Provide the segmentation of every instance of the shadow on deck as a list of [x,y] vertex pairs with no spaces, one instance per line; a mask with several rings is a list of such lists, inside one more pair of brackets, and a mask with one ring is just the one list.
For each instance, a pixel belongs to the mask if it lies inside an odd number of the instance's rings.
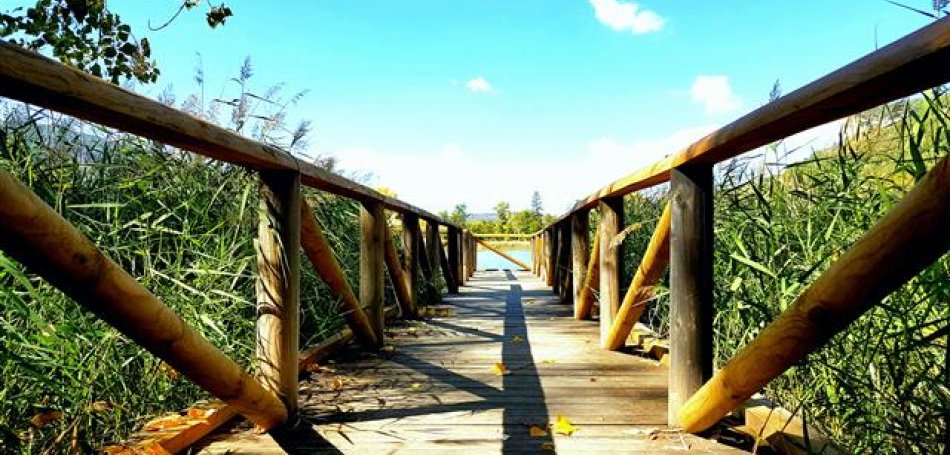
[[[559,302],[541,282],[528,273],[479,272],[457,296],[448,296],[439,308],[440,315],[424,321],[399,322],[386,330],[394,351],[374,354],[353,347],[311,373],[310,378],[301,384],[298,424],[278,434],[257,435],[243,425],[209,437],[199,445],[202,453],[445,453],[653,453],[693,451],[723,453],[743,453],[694,436],[666,432],[667,368],[647,359],[599,349],[597,323],[573,320],[571,307]],[[578,428],[572,435],[530,433],[530,427],[548,428],[561,415]],[[510,373],[498,374],[496,364],[501,362]]]

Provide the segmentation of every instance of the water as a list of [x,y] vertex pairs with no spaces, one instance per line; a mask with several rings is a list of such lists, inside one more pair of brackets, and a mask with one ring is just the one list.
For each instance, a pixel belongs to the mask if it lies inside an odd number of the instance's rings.
[[[477,252],[477,265],[479,270],[492,269],[508,269],[517,270],[521,268],[508,260],[487,249],[481,248]],[[531,254],[530,249],[522,248],[498,248],[502,251],[523,262],[529,266],[531,262]]]

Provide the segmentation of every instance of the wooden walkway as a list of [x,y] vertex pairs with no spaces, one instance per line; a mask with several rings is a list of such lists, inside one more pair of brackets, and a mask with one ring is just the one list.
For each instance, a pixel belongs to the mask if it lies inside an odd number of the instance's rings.
[[[301,414],[296,428],[284,434],[256,434],[245,424],[214,435],[199,444],[200,453],[227,454],[300,453],[390,454],[443,453],[680,453],[686,451],[702,453],[745,453],[695,436],[666,432],[668,368],[646,358],[599,349],[597,323],[573,321],[571,307],[560,303],[540,281],[526,272],[480,272],[457,294],[435,308],[437,315],[422,321],[399,322],[387,330],[392,351],[375,354],[354,347],[316,371],[300,386]],[[531,425],[545,428],[560,416],[566,417],[577,429],[572,435],[530,433]],[[501,376],[495,371],[497,362],[503,363],[510,372]]]

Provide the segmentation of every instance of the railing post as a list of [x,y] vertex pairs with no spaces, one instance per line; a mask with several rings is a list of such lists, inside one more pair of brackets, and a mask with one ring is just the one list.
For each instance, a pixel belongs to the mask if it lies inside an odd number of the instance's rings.
[[671,357],[668,413],[670,426],[677,426],[676,416],[683,404],[712,376],[712,334],[713,304],[712,300],[713,222],[712,166],[707,163],[679,167],[671,171],[670,292],[670,353]]
[[296,410],[298,394],[299,312],[301,213],[300,174],[295,171],[260,172],[261,192],[258,231],[257,271],[257,355],[262,385],[276,394],[284,403],[290,414]]
[[435,239],[437,244],[436,247],[440,265],[448,292],[452,294],[458,294],[458,285],[454,275],[455,275],[449,261],[446,250],[443,245],[441,237],[436,229],[436,235]]
[[441,296],[439,291],[435,286],[434,282],[435,278],[435,270],[439,267],[438,262],[432,263],[433,250],[429,246],[433,244],[429,238],[429,230],[427,222],[426,233],[426,240],[424,240],[421,232],[417,238],[418,245],[420,246],[419,262],[424,282],[424,299],[426,304],[435,303],[441,301]]
[[418,294],[420,246],[418,240],[420,237],[420,229],[418,217],[415,214],[402,214],[402,241],[404,248],[404,268],[406,280],[409,290],[410,314],[403,315],[404,318],[415,318],[418,314],[418,306],[419,296]]
[[552,254],[553,284],[552,289],[555,295],[559,297],[561,296],[563,271],[561,262],[562,258],[562,230],[560,224],[554,224],[551,229],[551,236],[553,240],[551,254]]
[[562,303],[569,303],[573,302],[573,289],[572,285],[573,279],[572,254],[572,237],[571,232],[572,228],[570,220],[566,220],[559,225],[559,262],[560,276],[559,297]]
[[599,203],[598,209],[600,214],[600,237],[599,268],[600,340],[602,348],[606,341],[615,316],[619,308],[621,298],[620,294],[622,267],[622,245],[613,245],[614,237],[621,231],[624,216],[623,197],[613,197],[602,199]]
[[459,240],[458,229],[453,226],[447,226],[447,237],[448,257],[449,267],[455,277],[454,290],[450,288],[454,293],[458,293],[458,288],[464,284],[460,268],[459,257]]
[[590,254],[589,235],[589,211],[583,210],[575,213],[570,217],[572,257],[572,298],[575,308],[575,314],[577,314],[577,305],[581,301],[587,266]]
[[[438,224],[428,220],[426,222],[426,239],[425,243],[427,260],[430,268],[430,275],[427,280],[430,284],[430,291],[433,301],[438,302],[442,301],[441,291],[436,284],[436,279],[437,271],[440,270],[440,241],[438,229]],[[450,277],[443,277],[447,282]]]
[[555,251],[555,246],[556,242],[553,233],[554,229],[550,227],[545,230],[545,246],[544,250],[546,271],[545,280],[546,280],[546,284],[554,289],[556,273],[555,261],[556,257]]
[[384,306],[384,236],[388,235],[383,205],[378,202],[361,204],[360,217],[361,240],[360,249],[360,303],[365,309],[372,323],[379,344],[384,344],[384,325],[385,321]]

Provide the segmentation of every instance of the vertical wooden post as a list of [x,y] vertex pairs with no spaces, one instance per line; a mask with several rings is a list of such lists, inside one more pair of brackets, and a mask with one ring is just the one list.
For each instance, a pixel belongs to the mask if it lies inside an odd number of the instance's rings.
[[459,255],[460,251],[458,229],[453,226],[447,226],[447,237],[448,257],[449,267],[455,279],[454,288],[450,287],[450,292],[458,293],[458,288],[464,284],[464,279],[460,271]]
[[404,269],[409,292],[410,310],[409,314],[402,315],[406,318],[415,318],[418,314],[418,307],[419,297],[418,293],[419,273],[419,264],[420,246],[418,242],[420,231],[419,221],[417,216],[413,214],[402,214],[402,240],[404,248]]
[[443,245],[440,235],[436,232],[437,253],[439,257],[439,261],[443,276],[448,292],[452,294],[458,294],[458,285],[455,278],[454,273],[448,259],[447,253]]
[[556,250],[555,248],[556,242],[554,238],[554,229],[550,227],[545,230],[545,263],[547,271],[546,272],[546,284],[554,288],[556,273],[555,268]]
[[561,293],[563,272],[561,260],[562,244],[561,228],[559,224],[554,224],[551,229],[551,235],[553,240],[552,245],[553,284],[553,292],[560,297]]
[[540,260],[538,252],[539,252],[538,245],[539,239],[537,235],[531,237],[532,261],[532,273],[536,276],[540,276],[539,269]]
[[383,205],[377,202],[365,203],[361,206],[360,217],[361,240],[360,251],[360,303],[365,309],[372,323],[379,345],[384,343],[384,276],[384,236],[388,235],[387,231]]
[[600,214],[600,250],[599,254],[600,336],[601,346],[604,346],[609,334],[612,324],[620,305],[621,298],[620,291],[622,279],[622,245],[613,245],[614,237],[621,231],[624,216],[623,197],[603,198],[599,203],[598,209]]
[[464,240],[464,230],[460,228],[456,230],[457,241],[459,250],[459,257],[458,272],[457,276],[461,286],[468,282],[468,277],[465,272],[465,257],[466,251]]
[[582,294],[585,280],[586,270],[590,255],[589,234],[589,212],[585,210],[576,213],[571,216],[571,220],[572,278],[572,298],[575,308],[575,314],[578,314],[577,307],[578,303],[582,301]]
[[712,300],[713,222],[712,165],[707,164],[681,166],[671,171],[671,205],[672,211],[670,249],[670,309],[671,327],[670,340],[669,425],[677,426],[676,416],[682,405],[712,376],[712,334],[713,304]]
[[436,262],[432,262],[433,255],[437,255],[437,252],[431,248],[432,244],[429,234],[429,224],[427,223],[426,233],[427,241],[424,241],[420,233],[417,241],[421,248],[419,257],[420,261],[420,266],[425,283],[424,290],[425,288],[424,297],[426,304],[435,303],[441,301],[441,294],[435,283],[435,274],[439,264],[436,258]]
[[[438,229],[438,224],[428,220],[426,222],[426,243],[425,241],[427,259],[430,265],[432,274],[431,279],[434,289],[434,296],[438,296],[436,301],[441,301],[441,290],[435,285],[437,272],[440,270],[440,256],[439,247],[440,241]],[[447,281],[449,277],[442,277]]]
[[257,296],[257,354],[262,385],[276,394],[284,403],[291,415],[296,409],[298,393],[299,308],[301,216],[300,174],[295,172],[260,172],[261,186],[257,257],[258,277],[256,284]]
[[572,252],[572,239],[571,230],[572,228],[570,220],[566,220],[559,225],[559,241],[560,245],[559,254],[559,268],[561,271],[561,275],[559,291],[559,296],[562,303],[569,303],[573,302],[573,289],[572,285],[573,281]]
[[470,259],[470,265],[469,276],[473,277],[478,269],[477,258],[478,245],[475,241],[474,235],[470,232],[468,235],[468,239]]

